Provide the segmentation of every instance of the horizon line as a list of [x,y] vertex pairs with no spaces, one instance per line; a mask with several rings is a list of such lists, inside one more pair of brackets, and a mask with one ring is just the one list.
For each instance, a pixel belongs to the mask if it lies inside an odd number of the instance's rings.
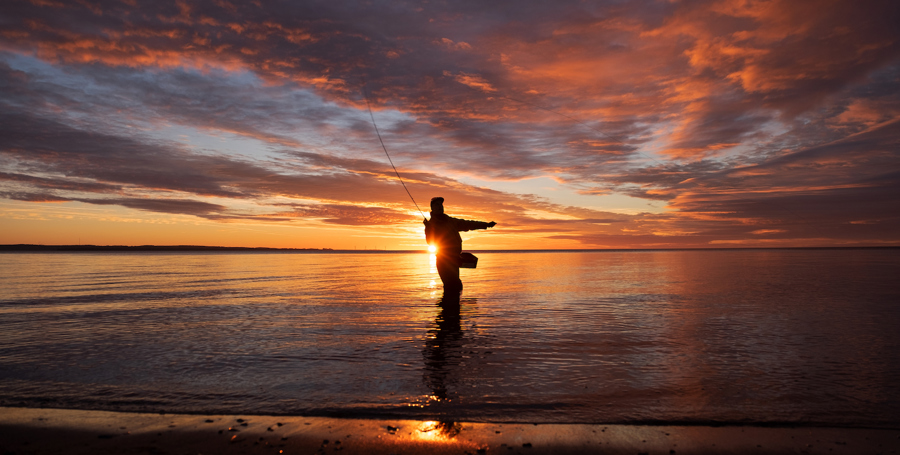
[[[94,251],[115,252],[142,251],[146,252],[155,251],[163,252],[182,251],[259,252],[295,252],[318,253],[427,253],[427,249],[354,249],[308,248],[258,247],[226,246],[187,245],[123,245],[63,244],[59,245],[37,244],[0,244],[0,252],[87,252]],[[466,251],[481,253],[536,252],[600,252],[633,251],[685,251],[726,250],[819,250],[842,249],[900,249],[898,245],[875,245],[873,246],[733,246],[723,247],[676,247],[644,248],[578,248],[556,249],[472,249]]]

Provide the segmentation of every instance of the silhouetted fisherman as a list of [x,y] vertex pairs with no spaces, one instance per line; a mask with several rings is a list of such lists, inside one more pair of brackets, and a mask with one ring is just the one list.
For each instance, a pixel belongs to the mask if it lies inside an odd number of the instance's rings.
[[460,255],[462,251],[462,240],[458,232],[479,229],[485,229],[495,226],[495,222],[470,221],[451,217],[445,214],[443,206],[444,199],[440,197],[431,198],[431,219],[424,222],[426,239],[429,244],[437,247],[436,266],[444,287],[445,293],[462,291],[463,286],[459,277]]

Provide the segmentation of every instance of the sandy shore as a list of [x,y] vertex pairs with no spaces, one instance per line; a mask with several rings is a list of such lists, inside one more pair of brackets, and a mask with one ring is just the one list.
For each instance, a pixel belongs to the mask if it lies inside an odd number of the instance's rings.
[[447,423],[401,420],[338,419],[311,417],[147,414],[94,411],[0,407],[0,454],[281,454],[345,453],[350,454],[468,454],[491,453],[530,454],[602,453],[615,454],[730,454],[792,453],[827,454],[900,453],[900,430],[828,428],[793,428],[547,424],[535,425],[517,424]]

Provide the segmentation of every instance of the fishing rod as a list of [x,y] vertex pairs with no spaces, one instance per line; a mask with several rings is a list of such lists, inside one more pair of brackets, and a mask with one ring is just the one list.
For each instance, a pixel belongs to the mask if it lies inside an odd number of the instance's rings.
[[378,128],[371,108],[367,91],[366,79],[363,76],[363,93],[364,97],[370,117],[380,143],[393,169],[399,180],[417,209],[423,217],[423,219],[427,219],[424,214],[424,213],[419,207],[404,182],[397,169],[394,165],[381,136]]

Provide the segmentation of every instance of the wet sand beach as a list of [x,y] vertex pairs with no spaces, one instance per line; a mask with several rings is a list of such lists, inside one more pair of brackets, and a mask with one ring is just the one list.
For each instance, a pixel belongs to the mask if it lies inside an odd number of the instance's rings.
[[18,408],[0,407],[0,454],[117,454],[121,453],[174,454],[305,454],[314,453],[371,454],[458,454],[495,453],[528,454],[593,453],[620,454],[767,454],[796,453],[823,454],[898,453],[900,449],[900,429],[872,429],[805,427],[781,428],[745,426],[643,426],[639,425],[451,423],[408,420],[339,419],[322,417],[153,414],[79,410]]

